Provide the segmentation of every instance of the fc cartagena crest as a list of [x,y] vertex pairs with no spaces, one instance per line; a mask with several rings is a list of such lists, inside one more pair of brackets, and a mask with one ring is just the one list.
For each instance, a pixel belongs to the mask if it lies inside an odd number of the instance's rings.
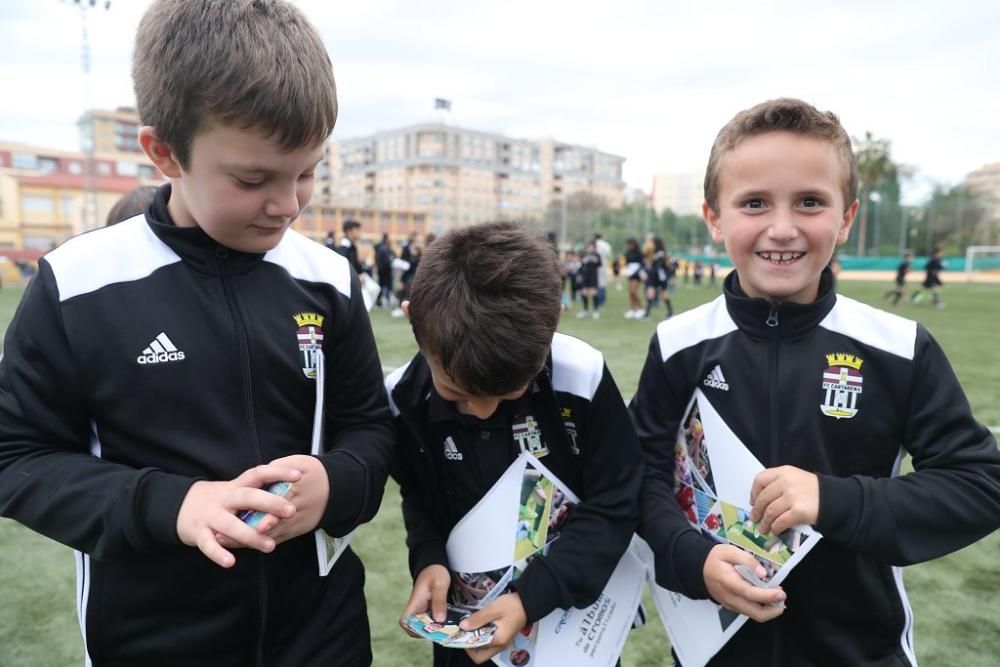
[[825,398],[820,407],[823,414],[837,419],[852,418],[858,413],[859,403],[863,388],[863,378],[860,372],[864,361],[855,355],[842,353],[826,354],[827,366],[823,373],[822,387],[825,392]]
[[514,440],[518,445],[521,452],[529,452],[537,458],[541,458],[549,453],[548,447],[544,443],[541,438],[541,432],[533,416],[528,415],[520,422],[513,424],[512,431]]
[[325,316],[315,313],[298,313],[293,316],[298,327],[297,332],[298,345],[302,356],[303,372],[307,378],[316,379],[318,359],[322,351],[322,345],[324,336],[322,326]]

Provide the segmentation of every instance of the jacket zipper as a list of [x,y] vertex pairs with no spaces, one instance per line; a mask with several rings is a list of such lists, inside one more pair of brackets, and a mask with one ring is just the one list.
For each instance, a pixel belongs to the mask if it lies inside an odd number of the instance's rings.
[[[263,459],[257,431],[253,417],[254,413],[252,386],[252,377],[247,334],[238,303],[229,280],[227,269],[228,250],[218,245],[215,253],[220,271],[220,276],[224,293],[236,331],[240,355],[244,404],[247,415],[247,424],[250,440],[252,457],[255,464],[263,464]],[[257,634],[256,649],[256,665],[260,667],[264,666],[264,654],[263,640],[266,631],[267,605],[267,582],[263,564],[263,554],[258,554],[259,630]]]
[[[771,302],[767,319],[765,323],[769,330],[768,381],[769,433],[769,458],[766,467],[774,467],[779,459],[779,451],[778,428],[780,412],[777,400],[778,396],[778,367],[780,343],[779,320],[779,305]],[[772,665],[780,666],[782,660],[781,627],[778,623],[779,619],[775,619],[773,627],[772,642]]]

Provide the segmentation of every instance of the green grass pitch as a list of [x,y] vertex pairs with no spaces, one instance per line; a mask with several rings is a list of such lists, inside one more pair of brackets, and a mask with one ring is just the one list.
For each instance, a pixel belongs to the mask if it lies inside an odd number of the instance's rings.
[[[0,667],[61,667],[82,665],[82,646],[75,612],[74,567],[71,551],[10,521],[0,519]],[[945,558],[905,569],[905,579],[916,617],[915,639],[918,658],[924,665],[1000,665],[1000,533]],[[942,344],[957,371],[978,419],[988,425],[1000,425],[1000,356],[993,337],[1000,326],[1000,285],[954,283],[944,289],[945,308],[936,311],[925,304],[899,306],[898,314],[923,321]],[[406,637],[396,622],[410,590],[397,489],[390,481],[380,514],[355,538],[355,548],[365,562],[375,665],[390,667],[430,664],[429,645]],[[650,322],[623,320],[627,297],[612,286],[600,320],[576,320],[574,310],[564,316],[561,330],[590,342],[603,352],[624,396],[632,396],[656,320],[663,315],[662,307]],[[648,599],[649,624],[630,635],[622,660],[626,667],[669,665],[668,641]],[[380,310],[371,316],[385,370],[402,365],[416,349],[407,323]],[[846,282],[841,287],[846,295],[885,308],[880,296],[890,285],[881,283]],[[686,310],[715,296],[715,290],[679,288],[673,297],[678,310]],[[22,291],[6,288],[0,292],[0,329],[6,329]]]

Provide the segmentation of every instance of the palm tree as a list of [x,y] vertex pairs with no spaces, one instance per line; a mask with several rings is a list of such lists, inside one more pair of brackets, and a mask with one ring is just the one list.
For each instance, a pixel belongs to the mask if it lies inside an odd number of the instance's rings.
[[857,256],[864,256],[866,247],[869,211],[871,204],[870,196],[880,185],[897,177],[897,167],[890,158],[890,140],[874,138],[871,132],[866,132],[863,140],[852,138],[858,167],[859,185],[859,197],[861,206],[857,237]]

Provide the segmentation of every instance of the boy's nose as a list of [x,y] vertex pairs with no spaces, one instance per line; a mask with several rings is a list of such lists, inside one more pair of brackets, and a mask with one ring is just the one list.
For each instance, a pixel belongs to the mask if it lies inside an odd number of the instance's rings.
[[292,218],[298,215],[300,211],[297,188],[283,189],[273,191],[265,205],[264,209],[266,216],[274,218]]
[[786,240],[794,238],[798,232],[793,216],[790,212],[780,211],[775,212],[771,219],[771,223],[768,228],[768,237],[775,240]]

